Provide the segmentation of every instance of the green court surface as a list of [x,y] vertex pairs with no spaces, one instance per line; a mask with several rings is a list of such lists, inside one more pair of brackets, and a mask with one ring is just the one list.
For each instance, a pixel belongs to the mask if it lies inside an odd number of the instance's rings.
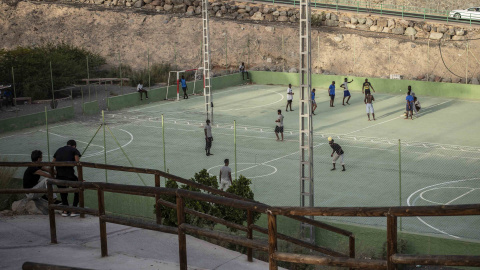
[[[315,206],[383,206],[461,204],[478,203],[480,196],[480,141],[476,135],[480,133],[480,125],[476,124],[480,109],[480,102],[432,97],[419,97],[422,107],[419,118],[404,121],[405,95],[374,93],[375,121],[368,122],[361,92],[352,92],[351,105],[341,106],[343,93],[338,90],[334,108],[330,108],[327,91],[324,86],[317,90],[317,109],[313,119],[314,134]],[[286,98],[286,86],[259,85],[242,85],[214,91],[213,156],[205,156],[203,126],[205,117],[203,96],[190,96],[188,100],[158,102],[106,113],[106,122],[134,166],[164,170],[161,115],[165,118],[164,134],[165,138],[166,166],[169,172],[190,179],[195,173],[205,168],[212,174],[217,176],[225,158],[230,158],[230,167],[235,171],[234,119],[236,122],[237,172],[251,179],[256,200],[276,206],[299,206],[299,133],[298,88],[294,88],[293,112],[285,112]],[[480,217],[430,217],[403,219],[401,229],[408,232],[431,234],[457,239],[480,240],[480,233],[477,229]],[[29,153],[36,148],[47,154],[46,133],[43,127],[5,135],[0,140],[0,154],[12,160],[29,160]],[[50,127],[50,155],[70,139],[76,139],[81,152],[100,126],[101,118],[88,122],[69,122]],[[153,176],[140,176],[130,173],[108,172],[108,182],[152,186],[154,182]],[[83,161],[104,163],[104,135],[102,127],[82,158]],[[327,140],[330,135],[342,146],[345,152],[346,171],[332,170],[331,150]],[[106,129],[107,163],[128,166],[128,161]],[[386,218],[329,218],[319,217],[318,219],[386,228]],[[283,142],[277,141],[274,132],[277,109],[281,109],[284,116],[285,138]],[[85,178],[89,181],[105,181],[105,171],[86,169]]]

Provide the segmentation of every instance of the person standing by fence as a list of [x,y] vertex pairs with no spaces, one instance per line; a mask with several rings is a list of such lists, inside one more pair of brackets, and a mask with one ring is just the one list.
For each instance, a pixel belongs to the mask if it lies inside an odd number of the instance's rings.
[[[76,148],[76,140],[68,140],[67,145],[60,148],[56,151],[53,157],[53,162],[65,162],[72,161],[79,162],[81,156],[80,152]],[[70,166],[56,166],[57,175],[57,179],[61,180],[72,181],[79,181],[75,173],[74,167]],[[62,205],[69,206],[68,199],[68,193],[61,193]],[[73,206],[77,208],[79,201],[79,193],[75,191],[74,195]],[[66,211],[62,211],[62,216],[67,217],[69,216],[74,217],[79,215],[74,212],[70,213]],[[66,186],[57,186],[60,188],[66,188]]]

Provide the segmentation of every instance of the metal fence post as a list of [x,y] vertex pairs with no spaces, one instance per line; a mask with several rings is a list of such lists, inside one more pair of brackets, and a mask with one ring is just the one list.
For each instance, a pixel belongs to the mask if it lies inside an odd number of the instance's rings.
[[[401,158],[401,141],[399,138],[398,142],[399,160],[399,206],[402,206],[402,175]],[[402,219],[400,216],[400,230],[402,230]]]
[[[107,156],[106,139],[105,121],[104,112],[104,110],[102,110],[102,121],[104,137],[103,139],[104,143],[104,163],[106,166],[107,162]],[[108,184],[108,173],[106,169],[105,170],[105,179]]]
[[50,68],[51,82],[52,98],[52,107],[53,109],[57,107],[55,105],[54,92],[53,76],[52,64],[50,60]]
[[234,154],[235,170],[235,180],[239,179],[238,178],[237,173],[237,151],[236,134],[236,122],[234,119]]
[[47,141],[47,148],[48,158],[48,162],[50,162],[50,154],[49,137],[48,120],[48,113],[46,105],[45,108],[45,123],[46,127]]
[[[168,171],[167,170],[166,165],[166,157],[165,140],[165,132],[164,119],[164,115],[162,114],[162,133],[163,149],[163,156],[164,168],[164,172]],[[165,178],[165,187],[166,185],[166,181],[167,181]]]
[[16,94],[15,79],[14,72],[14,68],[12,65],[12,84],[14,95],[14,106],[16,107],[15,110],[17,118],[18,116],[18,111],[19,111],[17,107],[17,98]]

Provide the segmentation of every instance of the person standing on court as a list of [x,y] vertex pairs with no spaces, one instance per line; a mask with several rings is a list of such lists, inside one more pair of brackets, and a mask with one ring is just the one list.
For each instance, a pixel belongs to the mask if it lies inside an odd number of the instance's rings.
[[281,141],[285,140],[284,139],[283,132],[283,120],[284,116],[281,114],[281,110],[278,110],[277,112],[278,116],[277,120],[275,120],[276,123],[275,132],[277,139],[278,142],[280,139],[278,133],[281,133]]
[[[65,162],[72,161],[79,162],[81,156],[80,152],[76,148],[76,140],[68,140],[67,145],[60,148],[56,151],[53,157],[53,162]],[[56,178],[60,180],[73,181],[79,181],[75,174],[74,167],[70,166],[56,166],[57,176]],[[69,206],[68,199],[68,193],[61,193],[62,205]],[[74,195],[73,206],[77,208],[79,201],[79,194],[77,191]],[[64,210],[61,215],[65,217],[70,216],[74,217],[79,215],[75,212],[70,213]],[[60,188],[66,188],[66,186],[57,186]]]
[[239,67],[239,70],[242,75],[242,80],[244,80],[244,76],[246,73],[247,77],[247,81],[249,79],[249,75],[246,69],[244,62],[243,61]]
[[414,100],[413,96],[412,96],[410,91],[408,91],[406,98],[406,115],[405,119],[408,119],[410,114],[410,117],[413,121],[413,114]]
[[214,155],[210,153],[210,150],[212,146],[213,137],[209,119],[206,120],[206,126],[205,124],[204,131],[206,144],[205,149],[207,156]]
[[370,119],[370,113],[372,114],[374,122],[376,120],[375,118],[373,104],[374,99],[373,95],[369,94],[367,95],[366,95],[364,99],[364,103],[366,104],[366,110],[368,118],[368,121],[372,121]]
[[220,183],[220,188],[223,192],[224,190],[226,191],[232,185],[231,168],[227,167],[229,166],[229,159],[225,159],[224,162],[225,165],[220,169],[219,179]]
[[315,95],[316,89],[314,89],[316,88],[312,89],[311,96],[312,112],[313,116],[314,115],[316,114],[314,112],[317,107],[317,105],[315,99]]
[[144,92],[147,100],[148,98],[148,94],[147,89],[146,91],[143,87],[143,83],[141,80],[137,86],[137,92],[141,93],[140,94],[141,100],[143,100],[143,94]]
[[331,171],[336,170],[336,160],[337,162],[338,158],[341,158],[341,164],[343,168],[342,171],[345,171],[344,154],[344,152],[340,145],[339,145],[335,143],[334,142],[333,138],[329,137],[328,138],[329,144],[333,150],[331,157],[333,157],[333,167],[331,170]]
[[349,83],[347,77],[346,79],[345,77],[344,82],[341,86],[344,90],[344,94],[343,101],[342,105],[345,106],[345,98],[348,97],[348,98],[346,103],[350,106],[349,101],[351,97],[351,95],[348,88],[348,84],[353,82],[353,78]]
[[362,86],[362,93],[366,94],[365,95],[365,96],[370,93],[370,88],[374,93],[375,91],[374,89],[370,82],[368,82],[368,79],[365,79],[365,81]]
[[329,87],[329,88],[328,92],[329,90],[330,102],[330,107],[334,107],[334,103],[335,95],[335,81],[332,81],[332,83]]
[[182,98],[187,99],[188,99],[187,89],[188,89],[186,81],[183,75],[182,76],[180,81],[182,89],[184,93],[184,97]]
[[292,86],[290,83],[289,86],[287,89],[287,103],[286,110],[288,113],[288,107],[290,107],[290,111],[293,111],[291,107],[292,106],[293,98],[294,92],[293,94]]

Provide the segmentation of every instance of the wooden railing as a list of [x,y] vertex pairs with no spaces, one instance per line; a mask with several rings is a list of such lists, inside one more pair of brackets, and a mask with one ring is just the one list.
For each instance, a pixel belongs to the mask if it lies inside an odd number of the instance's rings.
[[[68,166],[77,167],[79,182],[84,182],[83,171],[83,167],[101,169],[139,173],[146,174],[153,174],[155,177],[155,186],[160,187],[160,177],[173,180],[205,191],[228,198],[253,203],[263,207],[270,207],[270,206],[229,193],[182,178],[162,171],[149,169],[101,164],[82,162],[77,163],[73,162],[0,162],[0,167],[54,166]],[[279,239],[312,250],[331,256],[355,258],[355,238],[352,232],[301,216],[286,216],[289,218],[302,222],[310,224],[320,229],[323,229],[348,237],[349,241],[348,253],[346,254],[283,234],[278,234]],[[184,212],[207,220],[246,232],[246,238],[252,240],[253,238],[253,230],[267,235],[269,230],[253,224],[253,210],[247,210],[247,226],[245,226],[224,220],[220,218],[196,211],[188,208],[184,208]],[[76,208],[63,206],[51,205],[52,210],[62,210],[79,212],[82,218],[87,214],[99,216],[100,206],[98,211],[84,208],[84,191],[85,187],[80,186],[76,189],[66,189],[61,192],[79,192],[79,207],[83,209],[82,211]],[[157,209],[159,205],[163,205],[167,207],[177,208],[177,205],[160,199],[160,195],[152,193],[147,193],[143,194],[133,193],[127,189],[120,192],[127,194],[155,197]],[[120,219],[122,220],[116,220],[124,225],[134,226],[149,229],[159,228],[141,221]],[[0,193],[47,193],[47,190],[16,189],[18,190],[9,189],[11,190],[0,190]],[[253,262],[253,247],[246,246],[248,260]],[[156,212],[156,224],[161,225],[161,213],[159,209]],[[177,233],[168,228],[162,228],[171,233]],[[111,216],[105,216],[104,220],[110,220]],[[68,181],[68,186],[72,186],[72,182]],[[54,191],[59,192],[60,188]]]
[[[451,216],[480,215],[480,204],[435,206],[393,207],[348,207],[344,208],[322,207],[272,207],[264,204],[249,200],[169,174],[161,171],[90,163],[54,163],[55,166],[77,166],[79,178],[83,180],[82,167],[86,167],[143,173],[154,174],[156,187],[137,186],[94,182],[76,182],[51,179],[47,180],[47,191],[49,202],[49,211],[51,242],[57,243],[54,209],[71,211],[98,216],[100,224],[101,251],[103,257],[108,255],[106,227],[107,222],[164,232],[178,234],[180,265],[180,269],[187,269],[186,242],[185,234],[189,233],[240,245],[247,247],[249,251],[249,259],[251,259],[251,249],[269,252],[269,266],[271,270],[277,269],[277,261],[313,264],[361,269],[396,269],[398,264],[412,264],[458,266],[480,266],[480,256],[415,255],[397,254],[397,217],[432,216]],[[356,259],[354,255],[354,249],[350,248],[350,257],[323,247],[319,247],[285,235],[277,233],[277,215],[285,216],[342,234],[354,239],[352,233],[323,223],[306,218],[303,216],[341,216],[364,217],[387,217],[387,260],[380,260]],[[159,205],[176,208],[178,227],[173,227],[161,225],[158,210],[156,223],[113,215],[105,213],[104,192],[156,197],[157,210]],[[229,222],[223,219],[185,208],[184,199],[191,199],[228,206],[247,211],[248,221],[246,226]],[[53,204],[53,185],[67,186],[74,187],[73,191],[96,190],[98,198],[98,210],[79,207],[73,207]],[[237,236],[201,228],[185,223],[185,214],[195,215],[226,226],[238,229],[247,233],[246,237]],[[277,251],[277,242],[279,238],[320,252],[329,256],[322,256],[286,253]],[[203,189],[224,197],[179,189],[159,188],[160,176]],[[268,230],[252,224],[252,212],[264,213],[268,215]],[[22,167],[26,166],[53,165],[53,163],[22,163],[0,162],[0,166]],[[252,238],[252,230],[268,234],[268,242]],[[163,195],[176,196],[176,204],[159,199]],[[9,190],[0,190],[0,193],[10,193]]]

